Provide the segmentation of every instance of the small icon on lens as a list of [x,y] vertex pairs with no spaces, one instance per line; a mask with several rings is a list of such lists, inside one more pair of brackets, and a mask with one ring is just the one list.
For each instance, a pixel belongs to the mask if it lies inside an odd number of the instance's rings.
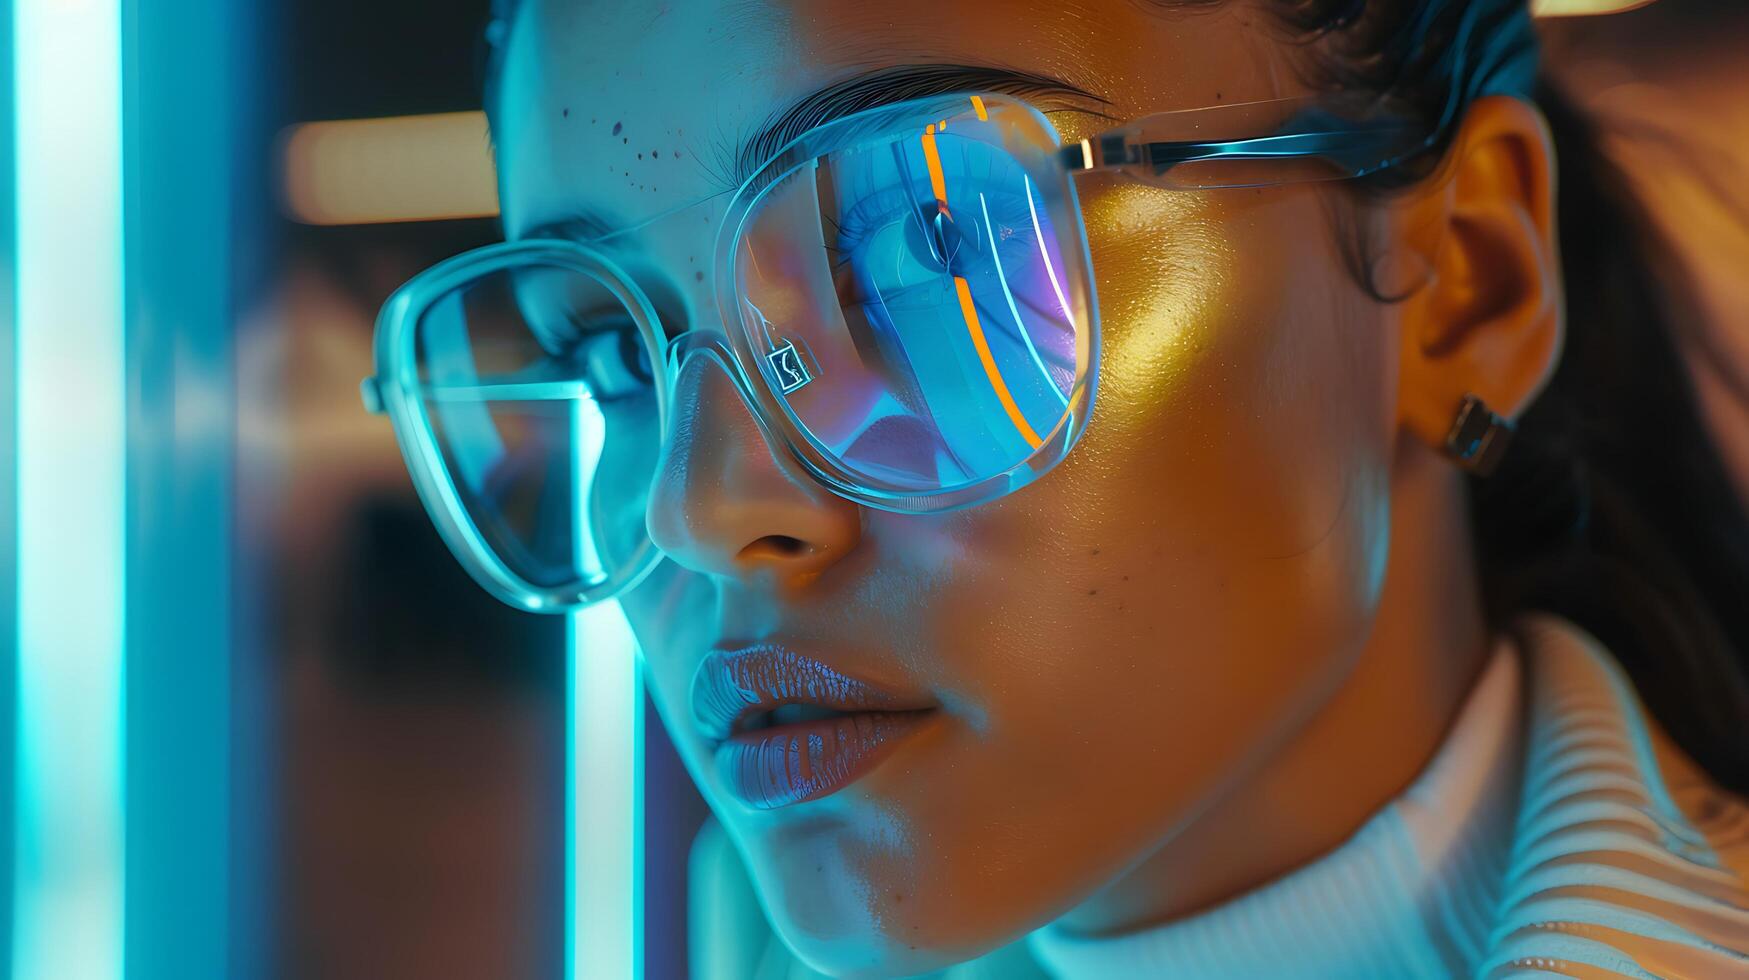
[[785,345],[770,352],[766,356],[783,393],[789,394],[808,384],[813,379],[792,343],[785,342]]

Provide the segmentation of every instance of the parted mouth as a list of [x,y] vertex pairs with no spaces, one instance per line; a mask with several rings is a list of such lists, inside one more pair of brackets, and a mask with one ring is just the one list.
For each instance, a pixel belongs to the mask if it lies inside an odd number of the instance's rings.
[[770,729],[828,721],[860,714],[928,711],[937,705],[923,697],[897,693],[843,673],[816,660],[773,643],[759,643],[733,650],[717,649],[708,653],[694,675],[689,697],[696,727],[705,737],[717,741]]
[[921,696],[901,694],[845,674],[818,661],[775,644],[762,643],[735,650],[712,650],[694,675],[690,698],[697,727],[714,745],[713,756],[722,789],[754,810],[772,810],[827,797],[866,775],[910,735],[926,728],[938,705]]

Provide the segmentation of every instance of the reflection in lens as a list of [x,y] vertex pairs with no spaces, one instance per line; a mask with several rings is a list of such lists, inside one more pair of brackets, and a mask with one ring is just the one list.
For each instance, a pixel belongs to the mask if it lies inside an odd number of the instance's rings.
[[945,491],[1007,473],[1025,462],[1064,420],[1077,372],[1077,328],[1069,297],[1071,269],[1063,264],[1054,209],[1008,144],[1013,126],[994,110],[986,120],[967,115],[854,145],[797,167],[769,186],[741,231],[734,264],[751,342],[763,354],[792,344],[811,379],[783,396],[808,435],[852,473],[876,486],[912,492]]
[[418,323],[415,338],[419,392],[442,462],[471,526],[506,569],[537,588],[594,587],[623,575],[638,562],[647,544],[642,511],[657,453],[658,419],[648,340],[612,292],[584,273],[552,265],[502,271],[464,284],[431,306]]

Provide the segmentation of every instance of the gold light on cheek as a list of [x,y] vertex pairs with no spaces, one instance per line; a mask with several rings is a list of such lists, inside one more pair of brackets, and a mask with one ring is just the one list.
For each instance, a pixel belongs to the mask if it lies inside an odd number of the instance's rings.
[[1134,183],[1083,178],[1082,206],[1098,281],[1105,381],[1122,390],[1160,395],[1179,385],[1196,362],[1196,355],[1212,346],[1208,341],[1232,277],[1233,249],[1213,221],[1207,196],[1194,192],[1161,190]]

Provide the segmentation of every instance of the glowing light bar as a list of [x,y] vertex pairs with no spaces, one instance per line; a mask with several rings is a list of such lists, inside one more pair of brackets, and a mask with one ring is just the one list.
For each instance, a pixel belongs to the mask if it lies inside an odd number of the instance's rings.
[[642,976],[643,841],[642,836],[642,693],[635,642],[617,601],[589,607],[570,616],[567,796],[567,976],[573,980],[604,978],[634,980]]
[[[642,693],[635,640],[618,602],[604,602],[571,614],[567,626],[568,678],[566,804],[566,976],[571,980],[635,980],[642,977],[643,782]],[[605,423],[595,403],[580,399],[574,403],[575,445],[573,492],[579,501],[588,499],[605,432]],[[585,570],[598,562],[592,538],[579,521],[576,546]]]
[[125,373],[122,207],[121,4],[116,0],[14,0],[15,105],[17,170],[18,616],[18,725],[16,736],[13,976],[19,980],[120,977],[123,953],[123,772]]
[[288,128],[282,136],[283,198],[289,215],[300,222],[322,225],[361,224],[493,216],[499,212],[486,117],[478,111],[412,116],[309,123]]
[[1535,17],[1581,16],[1624,12],[1648,5],[1654,0],[1532,0],[1532,12]]

